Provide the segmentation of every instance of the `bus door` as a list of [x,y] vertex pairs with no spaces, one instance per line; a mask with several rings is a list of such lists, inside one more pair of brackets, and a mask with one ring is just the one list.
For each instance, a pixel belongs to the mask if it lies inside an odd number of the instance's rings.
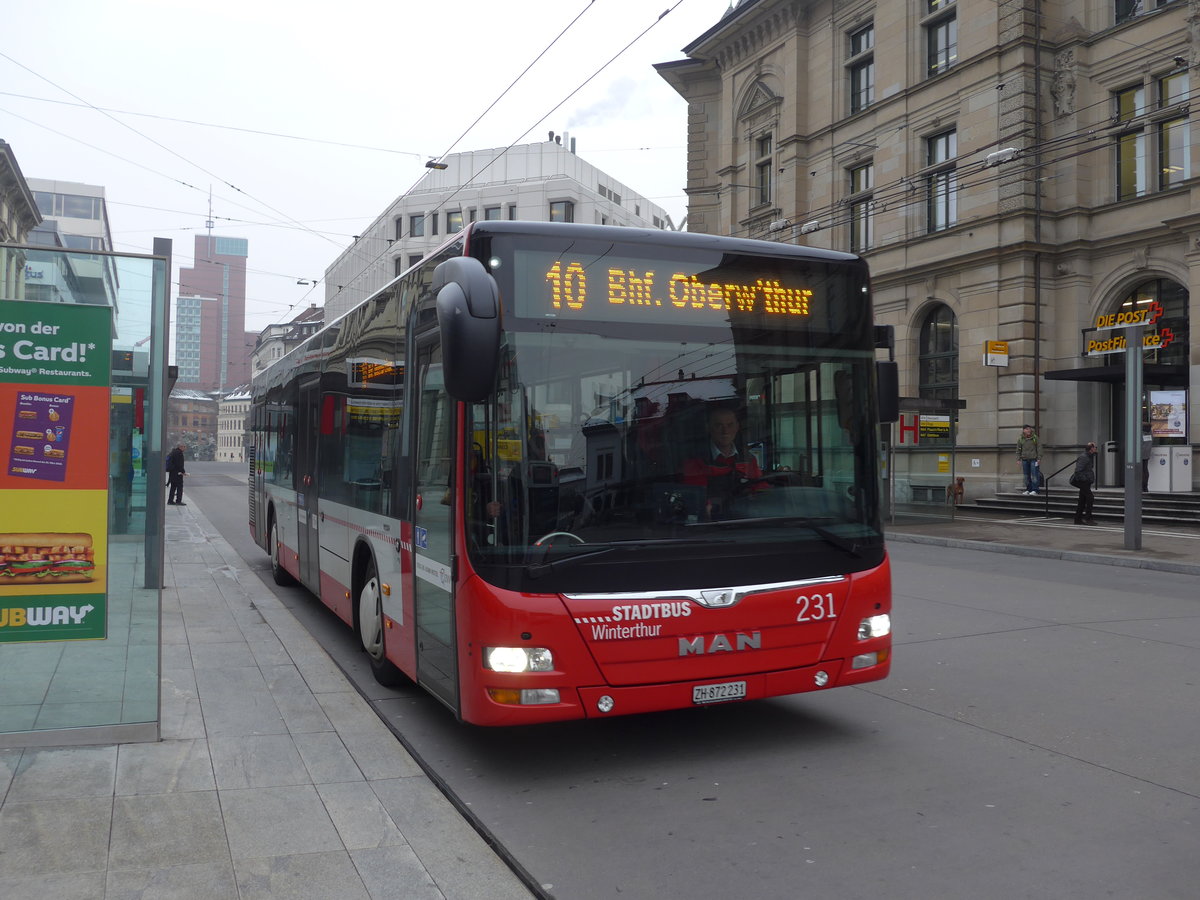
[[300,574],[302,583],[319,596],[320,592],[320,572],[318,518],[317,448],[321,418],[319,377],[300,384],[298,411],[297,452],[295,479],[297,494],[297,547],[300,559]]
[[415,446],[413,472],[415,493],[413,542],[414,558],[414,610],[417,681],[453,708],[458,709],[458,691],[454,595],[451,560],[453,545],[453,478],[456,404],[446,391],[443,381],[440,344],[434,336],[432,341],[418,344]]

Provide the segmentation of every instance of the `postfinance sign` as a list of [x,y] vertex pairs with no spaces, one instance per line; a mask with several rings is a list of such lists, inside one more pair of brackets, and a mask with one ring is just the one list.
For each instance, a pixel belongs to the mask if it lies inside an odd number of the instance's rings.
[[[1093,338],[1087,339],[1085,352],[1085,356],[1095,356],[1126,352],[1128,343],[1127,339],[1123,334],[1101,339]],[[1169,327],[1164,327],[1161,331],[1143,334],[1142,339],[1143,350],[1156,350],[1165,348],[1174,341],[1175,336]]]

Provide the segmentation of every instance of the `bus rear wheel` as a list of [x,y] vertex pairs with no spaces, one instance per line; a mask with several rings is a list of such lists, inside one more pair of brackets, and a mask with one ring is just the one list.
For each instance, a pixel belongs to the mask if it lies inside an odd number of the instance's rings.
[[405,678],[402,672],[386,658],[382,604],[382,593],[375,563],[372,559],[367,562],[357,600],[357,611],[360,642],[367,656],[375,679],[382,685],[392,687],[403,683]]
[[282,565],[280,558],[280,547],[275,519],[271,517],[268,540],[273,581],[280,586],[288,586],[295,583],[295,579]]

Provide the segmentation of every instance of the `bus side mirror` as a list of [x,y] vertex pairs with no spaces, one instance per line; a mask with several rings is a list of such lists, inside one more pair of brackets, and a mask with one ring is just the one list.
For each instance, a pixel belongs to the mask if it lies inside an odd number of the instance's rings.
[[891,423],[899,420],[899,390],[898,363],[891,361],[876,361],[877,400],[879,412],[879,420],[883,423]]
[[433,274],[432,289],[436,296],[436,312],[441,335],[444,380],[448,393],[457,400],[468,402],[480,402],[493,391],[498,364],[501,330],[499,289],[495,281],[480,261],[470,257],[454,257],[437,266]]

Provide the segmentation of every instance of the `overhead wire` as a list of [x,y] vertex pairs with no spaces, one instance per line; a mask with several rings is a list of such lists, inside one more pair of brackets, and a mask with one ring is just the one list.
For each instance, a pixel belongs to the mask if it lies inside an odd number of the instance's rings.
[[0,90],[0,96],[5,96],[33,101],[93,110],[120,115],[125,115],[190,125],[199,127],[231,131],[309,143],[398,155],[410,156],[419,159],[425,159],[417,152],[296,135],[224,124],[207,122],[158,114],[90,105],[86,102],[72,103],[68,101]]
[[[686,0],[677,0],[674,4],[658,15],[653,22],[586,78],[562,99],[528,127],[515,139],[506,146],[491,160],[465,181],[454,187],[451,193],[441,199],[437,209],[441,209],[502,158],[535,128],[573,97],[655,27],[671,12]],[[362,267],[359,272],[349,278],[343,290],[371,270],[388,252],[392,242],[388,241],[387,246]],[[591,7],[595,0],[589,0],[588,5],[554,40],[551,45],[559,40]],[[407,197],[420,182],[419,178],[398,200]],[[408,230],[397,235],[396,242],[412,235]],[[530,69],[530,65],[518,76],[518,80]],[[449,148],[439,160],[449,153]],[[544,56],[545,50],[538,57]]]
[[[147,135],[108,112],[20,62],[0,50],[0,56],[34,76],[84,104],[117,124],[202,172],[219,181],[234,191],[247,197],[261,206],[294,223],[301,224],[297,220],[261,199],[238,187],[222,177],[157,140]],[[311,232],[315,237],[337,244],[333,240],[316,232]]]

